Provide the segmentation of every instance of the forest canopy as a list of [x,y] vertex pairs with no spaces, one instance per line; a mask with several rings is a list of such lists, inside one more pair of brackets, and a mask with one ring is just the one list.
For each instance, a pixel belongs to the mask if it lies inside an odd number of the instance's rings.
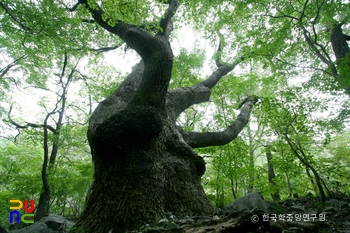
[[[8,199],[32,199],[43,204],[36,208],[38,219],[49,214],[57,214],[74,218],[81,216],[89,200],[106,185],[102,180],[114,174],[122,176],[121,171],[129,173],[127,163],[141,174],[147,170],[151,173],[146,179],[161,179],[168,193],[175,192],[165,180],[170,179],[175,185],[177,180],[166,176],[167,172],[154,170],[150,164],[160,164],[181,179],[179,172],[169,166],[187,161],[189,168],[184,168],[199,193],[198,201],[208,199],[214,207],[223,207],[238,198],[255,190],[260,190],[266,199],[278,200],[311,194],[322,200],[342,194],[349,194],[350,134],[349,122],[350,68],[350,2],[343,0],[264,1],[132,0],[105,0],[101,1],[71,0],[50,1],[2,0],[0,4],[0,116],[0,201],[0,225],[8,226]],[[181,212],[174,207],[181,204],[168,201],[174,196],[165,194],[163,208]],[[191,206],[190,211],[209,212],[213,207]],[[78,225],[92,232],[91,223],[80,221]],[[163,212],[156,208],[150,215],[163,216]],[[136,183],[141,181],[132,171],[129,175]],[[123,219],[120,224],[135,224]],[[119,225],[105,226],[116,230]],[[110,189],[115,191],[121,183]],[[114,168],[102,170],[113,164]],[[107,198],[118,200],[119,196]]]

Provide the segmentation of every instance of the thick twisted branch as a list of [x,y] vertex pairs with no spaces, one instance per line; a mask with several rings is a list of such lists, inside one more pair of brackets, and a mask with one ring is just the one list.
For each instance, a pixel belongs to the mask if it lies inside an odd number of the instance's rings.
[[198,132],[187,132],[182,129],[178,127],[179,132],[181,133],[186,143],[193,148],[224,145],[227,144],[236,138],[238,135],[247,124],[249,120],[251,110],[254,104],[258,101],[258,97],[254,96],[250,96],[243,101],[240,105],[241,106],[241,110],[239,114],[233,124],[232,124],[223,131],[219,132],[206,132],[202,133]]
[[225,45],[223,35],[218,32],[219,38],[219,44],[216,55],[215,61],[217,68],[208,78],[196,84],[191,87],[183,88],[179,88],[168,91],[167,98],[167,112],[170,118],[175,122],[179,115],[188,108],[193,105],[208,101],[211,94],[210,90],[220,81],[220,79],[233,70],[238,64],[244,60],[243,56],[239,58],[231,64],[226,63],[221,61],[221,53]]
[[243,58],[238,58],[233,64],[227,65],[221,64],[208,78],[201,82],[196,84],[191,87],[183,88],[179,88],[168,91],[167,98],[167,111],[170,118],[174,121],[176,121],[177,117],[185,110],[192,105],[197,104],[208,101],[211,94],[210,90],[219,82],[219,80],[235,68],[236,65],[243,61]]

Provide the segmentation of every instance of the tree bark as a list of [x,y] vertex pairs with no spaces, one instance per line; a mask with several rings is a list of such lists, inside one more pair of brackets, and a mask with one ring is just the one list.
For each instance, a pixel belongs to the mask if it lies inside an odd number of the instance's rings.
[[305,168],[307,176],[308,177],[310,182],[312,186],[314,191],[317,192],[317,187],[315,183],[314,179],[311,174],[309,169],[306,167]]
[[[269,148],[267,148],[266,155],[267,162],[268,168],[268,182],[274,186],[276,185],[274,178],[276,177],[273,166],[271,161],[272,159],[272,154]],[[276,191],[273,193],[271,193],[271,197],[272,197],[274,201],[276,201],[280,200],[279,190],[277,188]]]
[[348,36],[344,35],[342,29],[343,24],[341,23],[337,24],[334,24],[330,30],[330,38],[332,46],[336,59],[337,60],[347,57],[345,56],[350,53],[350,49],[347,43]]
[[340,24],[334,24],[330,30],[330,38],[332,46],[336,59],[336,64],[339,76],[336,76],[337,80],[342,88],[345,89],[347,94],[350,94],[350,73],[349,75],[350,69],[350,49],[347,40],[349,40],[349,36],[343,34],[342,28],[343,24],[339,23]]
[[287,171],[285,171],[286,178],[288,190],[289,190],[289,196],[290,198],[293,197],[293,190],[291,186],[290,179]]
[[[188,89],[176,89],[168,92],[168,85],[170,81],[173,61],[173,56],[169,41],[169,36],[172,29],[172,17],[175,13],[177,8],[177,0],[172,0],[165,2],[169,5],[160,23],[162,30],[154,35],[137,26],[118,21],[115,26],[111,26],[102,20],[103,9],[93,2],[85,0],[80,0],[80,4],[84,4],[90,11],[95,21],[108,31],[117,35],[143,58],[113,94],[98,105],[90,119],[88,133],[88,138],[91,148],[95,170],[92,191],[88,199],[86,207],[72,232],[96,233],[115,232],[122,232],[135,229],[147,223],[152,224],[165,217],[165,212],[171,212],[177,216],[194,215],[204,215],[212,213],[215,209],[205,194],[201,184],[201,177],[205,171],[205,163],[202,157],[196,154],[190,146],[194,139],[190,136],[185,139],[174,123],[179,114],[193,104],[207,101],[210,95],[210,89],[226,74],[233,69],[235,65],[229,65],[225,68],[219,67],[207,80]],[[241,113],[234,124],[224,134],[224,141],[206,144],[201,142],[201,146],[220,145],[227,143],[234,139],[247,122],[252,105],[257,101],[257,97],[245,99],[241,106]],[[197,138],[205,137],[197,134]]]
[[220,184],[222,165],[222,161],[223,151],[221,146],[219,156],[219,162],[217,168],[216,186],[216,199],[215,203],[216,207],[221,208],[225,207],[224,206],[224,192],[222,186],[222,184]]
[[237,182],[234,182],[233,178],[231,177],[230,176],[231,191],[234,198],[235,199],[237,199],[236,193],[237,187]]
[[43,185],[42,190],[40,194],[39,204],[36,211],[35,216],[35,221],[39,221],[42,217],[46,216],[49,206],[50,196],[51,192],[50,187],[48,181],[47,173],[47,169],[49,157],[49,153],[48,148],[49,148],[48,141],[48,133],[47,122],[49,118],[53,113],[52,111],[51,113],[47,114],[47,115],[44,121],[44,159],[42,167],[42,173],[41,171]]
[[[103,146],[102,150],[98,149],[100,145],[95,145],[92,138],[92,147],[96,148],[94,154],[95,173],[92,191],[86,207],[77,225],[82,227],[85,232],[107,232],[112,229],[116,232],[121,232],[127,229],[132,229],[146,223],[154,223],[158,220],[165,217],[165,212],[171,212],[179,216],[199,214],[209,214],[215,210],[206,196],[199,181],[205,170],[205,164],[203,159],[193,152],[191,148],[183,142],[173,125],[166,120],[161,118],[159,114],[153,113],[159,117],[156,121],[152,116],[149,121],[141,125],[139,129],[148,124],[153,124],[158,131],[147,128],[144,136],[141,131],[131,129],[130,125],[137,125],[141,116],[133,111],[131,114],[127,114],[126,118],[132,118],[128,123],[129,129],[118,129],[121,125],[116,127],[111,124],[105,123],[97,131],[104,131],[96,137],[107,135],[99,140],[110,140],[112,134],[103,134],[113,126],[113,131],[133,132],[130,136],[124,140],[117,139],[113,145]],[[148,110],[139,110],[143,112]]]

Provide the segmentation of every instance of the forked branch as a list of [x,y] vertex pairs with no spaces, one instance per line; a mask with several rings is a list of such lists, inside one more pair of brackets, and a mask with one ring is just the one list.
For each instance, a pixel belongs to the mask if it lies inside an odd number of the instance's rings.
[[243,56],[238,58],[231,64],[228,64],[221,61],[221,52],[224,46],[224,42],[223,38],[221,34],[219,34],[220,42],[218,47],[216,56],[215,60],[217,68],[208,78],[196,84],[191,87],[183,88],[179,88],[168,91],[167,98],[167,109],[169,117],[175,122],[179,115],[188,108],[193,105],[205,102],[209,100],[211,93],[211,89],[216,86],[220,79],[233,70],[238,64],[244,60]]
[[[13,107],[13,103],[10,107],[8,114],[9,123],[10,123],[18,129],[26,129],[30,127],[35,128],[44,128],[44,125],[45,124],[38,124],[27,122],[24,124],[20,124],[15,121],[11,118],[11,114]],[[50,125],[46,125],[45,127],[51,131],[51,132],[56,133],[56,129],[52,126]]]

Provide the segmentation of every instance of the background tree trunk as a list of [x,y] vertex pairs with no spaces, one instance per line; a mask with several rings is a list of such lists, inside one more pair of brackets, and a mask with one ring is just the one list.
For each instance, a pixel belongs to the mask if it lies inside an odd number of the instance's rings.
[[[324,202],[325,202],[326,198],[326,196],[323,189],[321,181],[321,178],[315,168],[307,161],[307,157],[303,151],[299,143],[298,147],[299,145],[299,148],[293,145],[293,143],[286,133],[284,136],[288,144],[295,155],[305,167],[306,169],[310,169],[312,172],[314,176],[319,193],[321,201]],[[298,151],[300,151],[301,154],[300,155]]]
[[[275,176],[276,177],[273,166],[271,162],[272,158],[271,160],[272,154],[271,152],[267,147],[266,156],[268,168],[268,179],[269,183],[275,186],[276,184],[274,180]],[[271,193],[271,197],[272,197],[274,201],[276,201],[280,200],[279,190],[277,188],[276,191],[273,193]]]
[[345,35],[342,30],[343,23],[335,23],[330,29],[330,39],[334,53],[335,54],[338,73],[339,75],[336,77],[341,87],[345,89],[347,94],[350,94],[350,73],[349,75],[350,69],[350,50],[349,46],[347,42],[350,39],[349,36]]

